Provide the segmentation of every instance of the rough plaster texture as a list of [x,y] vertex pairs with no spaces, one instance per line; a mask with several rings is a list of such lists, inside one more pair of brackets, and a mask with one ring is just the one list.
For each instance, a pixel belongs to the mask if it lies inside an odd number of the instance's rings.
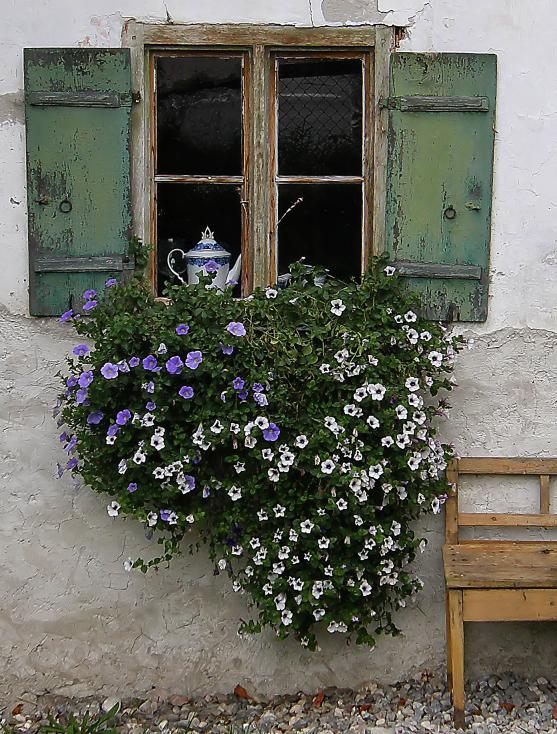
[[[127,17],[163,21],[167,12],[177,22],[264,22],[299,24],[383,22],[408,26],[402,50],[496,52],[499,57],[499,91],[495,173],[490,312],[487,323],[467,332],[476,339],[474,348],[462,356],[456,373],[460,385],[445,434],[465,454],[555,454],[557,393],[555,286],[556,275],[554,159],[556,146],[557,86],[538,71],[557,66],[553,0],[532,0],[527,5],[516,0],[378,0],[377,4],[348,0],[224,1],[167,0],[166,5],[158,0],[88,0],[70,4],[62,0],[35,0],[29,3],[3,0],[0,34],[0,240],[1,244],[0,297],[0,488],[2,500],[0,519],[0,695],[46,690],[79,695],[95,692],[142,692],[154,687],[195,693],[228,690],[238,682],[261,694],[331,685],[357,685],[369,679],[393,680],[423,666],[440,666],[444,660],[443,590],[440,555],[442,520],[438,517],[423,521],[430,545],[419,566],[426,586],[417,606],[400,615],[405,637],[383,640],[373,653],[344,646],[341,640],[324,639],[320,653],[310,654],[267,635],[242,641],[234,633],[245,606],[201,556],[178,559],[167,574],[129,575],[122,570],[122,559],[150,550],[139,526],[120,519],[107,519],[104,499],[52,476],[59,449],[49,411],[57,389],[55,374],[72,342],[68,329],[52,321],[26,318],[27,282],[24,146],[21,99],[23,46],[119,45],[122,24]],[[484,625],[470,628],[467,647],[470,674],[505,669],[552,675],[557,646],[555,625]],[[486,486],[470,487],[468,506],[484,507]],[[512,483],[499,493],[502,501],[512,501]],[[533,501],[533,489],[519,501]]]

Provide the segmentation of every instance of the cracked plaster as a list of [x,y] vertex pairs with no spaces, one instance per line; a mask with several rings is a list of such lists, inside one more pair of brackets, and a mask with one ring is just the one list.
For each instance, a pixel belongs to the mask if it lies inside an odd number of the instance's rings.
[[[266,635],[241,641],[235,634],[238,618],[245,613],[243,600],[230,592],[227,581],[214,575],[204,556],[178,558],[168,573],[127,575],[121,567],[124,558],[153,550],[135,522],[106,518],[106,499],[53,478],[59,448],[49,410],[57,390],[55,375],[73,342],[67,329],[53,321],[26,318],[27,284],[24,137],[21,113],[21,48],[25,46],[118,45],[124,17],[165,21],[164,3],[150,0],[98,0],[75,2],[69,15],[64,0],[28,5],[9,0],[0,33],[3,62],[0,78],[0,232],[2,263],[0,276],[0,396],[0,658],[3,662],[0,696],[48,690],[69,695],[139,693],[154,687],[185,693],[228,691],[238,682],[262,695],[331,685],[354,686],[371,679],[393,680],[421,667],[442,665],[444,658],[443,590],[440,554],[442,519],[434,516],[422,522],[431,544],[419,563],[426,587],[415,608],[405,610],[400,620],[406,636],[381,641],[375,652],[345,647],[340,640],[324,639],[322,652],[313,655]],[[554,11],[552,0],[534,0],[526,7],[517,0],[492,0],[489,4],[466,0],[383,0],[365,5],[357,0],[287,0],[283,3],[212,0],[202,4],[168,0],[168,12],[176,22],[268,22],[298,24],[373,22],[380,13],[383,21],[409,26],[402,51],[494,51],[500,56],[489,318],[486,324],[463,328],[476,344],[460,358],[453,412],[443,431],[462,453],[548,455],[555,453],[557,397],[555,290],[557,263],[553,158],[557,152],[554,121],[557,108],[557,86],[538,82],[537,69],[557,66],[552,23],[532,23],[532,18],[549,19]],[[513,668],[520,672],[552,675],[557,647],[556,625],[472,625],[467,635],[467,657],[470,674]],[[469,506],[483,506],[488,485],[470,488]],[[498,494],[506,503],[514,498],[511,484]],[[533,69],[532,46],[539,50]],[[533,502],[529,494],[518,501]]]

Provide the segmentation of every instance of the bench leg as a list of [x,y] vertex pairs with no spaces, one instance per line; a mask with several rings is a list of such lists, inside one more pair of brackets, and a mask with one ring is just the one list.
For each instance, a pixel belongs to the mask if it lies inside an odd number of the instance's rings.
[[465,704],[464,695],[464,635],[463,612],[463,595],[461,590],[449,590],[448,595],[447,621],[448,637],[448,660],[449,670],[448,679],[451,690],[454,712],[454,723],[457,728],[464,728],[464,708]]

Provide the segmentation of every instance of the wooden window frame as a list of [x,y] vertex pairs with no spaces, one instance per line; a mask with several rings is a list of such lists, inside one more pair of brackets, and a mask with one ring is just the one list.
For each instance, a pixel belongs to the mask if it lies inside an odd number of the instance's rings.
[[[247,292],[258,286],[268,285],[276,278],[275,246],[276,198],[272,166],[275,162],[268,153],[268,140],[274,140],[273,109],[273,55],[282,52],[297,54],[316,50],[333,54],[351,49],[367,55],[368,62],[364,64],[365,86],[369,91],[365,113],[371,116],[372,124],[364,126],[369,132],[364,141],[364,177],[365,205],[362,212],[363,228],[363,268],[370,255],[384,252],[387,139],[387,111],[379,102],[388,96],[389,60],[394,43],[394,28],[386,26],[320,27],[316,28],[258,25],[211,25],[152,24],[128,21],[123,28],[122,45],[131,49],[134,92],[139,90],[140,102],[132,109],[132,207],[134,232],[146,242],[156,242],[156,212],[154,198],[155,109],[152,101],[154,58],[163,53],[247,51],[250,60],[247,69],[250,79],[244,101],[245,125],[244,156],[248,157],[244,185],[250,212],[248,216],[243,206],[243,282]],[[155,266],[150,269],[155,288]],[[266,186],[255,185],[261,181],[269,182]]]

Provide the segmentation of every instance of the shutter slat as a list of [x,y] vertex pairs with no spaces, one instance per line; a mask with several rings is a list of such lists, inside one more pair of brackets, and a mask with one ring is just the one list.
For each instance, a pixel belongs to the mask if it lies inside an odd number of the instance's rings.
[[130,53],[128,49],[25,49],[25,77],[30,295],[30,312],[34,315],[58,315],[67,310],[69,304],[79,304],[84,289],[102,290],[107,273],[127,270],[131,263],[125,263],[131,227],[130,182],[130,143],[131,83]]
[[401,274],[406,277],[411,288],[422,295],[425,303],[423,311],[428,318],[443,320],[484,321],[487,315],[493,155],[496,93],[496,56],[488,54],[429,54],[395,53],[391,59],[389,98],[385,101],[389,111],[386,224],[386,247],[392,258],[401,265]]

